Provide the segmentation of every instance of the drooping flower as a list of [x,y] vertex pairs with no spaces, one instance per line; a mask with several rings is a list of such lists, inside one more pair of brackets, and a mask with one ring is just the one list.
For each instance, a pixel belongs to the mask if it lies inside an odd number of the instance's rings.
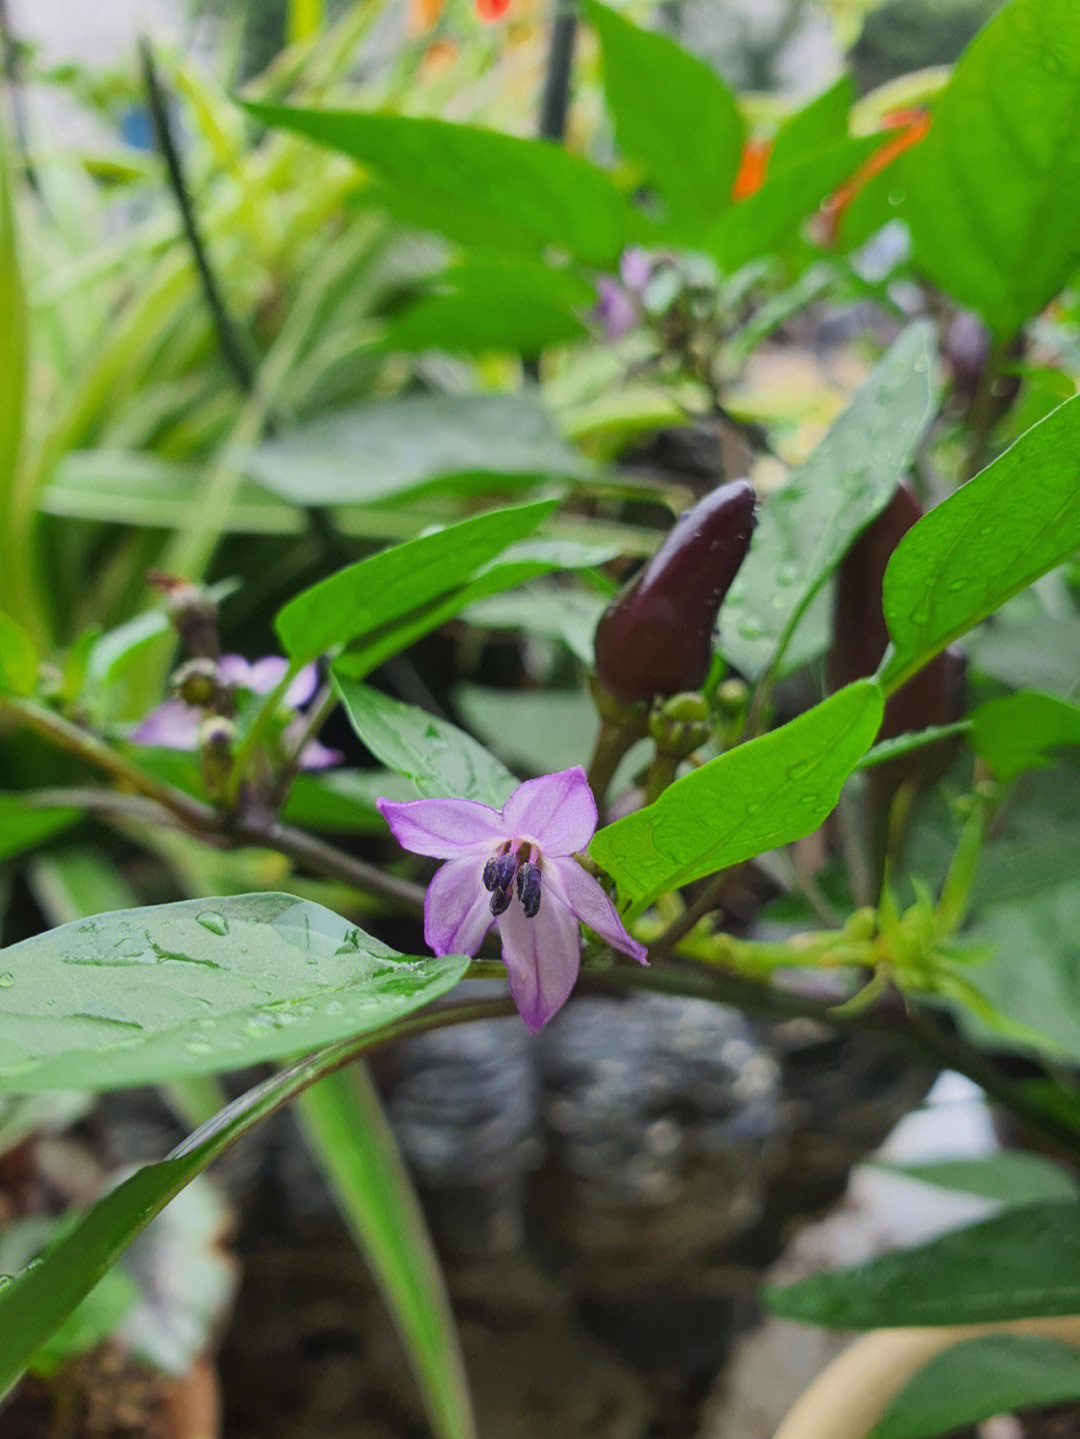
[[[205,708],[177,696],[166,701],[149,712],[128,736],[135,744],[194,752],[200,747],[203,724],[208,715]],[[268,694],[281,682],[288,670],[288,661],[281,656],[266,656],[250,662],[242,656],[229,654],[214,662],[215,682],[226,692],[245,691],[256,694]],[[286,748],[300,737],[304,722],[301,710],[313,696],[318,683],[318,676],[314,664],[299,670],[282,697],[283,709],[295,712],[295,716],[286,726],[282,736]],[[341,755],[313,738],[304,747],[300,761],[301,768],[308,770],[327,768],[339,762]]]
[[597,826],[597,808],[582,767],[578,766],[525,782],[514,791],[500,811],[475,801],[450,798],[398,803],[379,798],[377,805],[401,846],[413,852],[447,861],[432,878],[425,900],[425,940],[437,955],[475,954],[493,922],[499,930],[511,994],[530,1032],[538,1031],[566,1001],[576,981],[580,962],[579,922],[585,924],[606,943],[645,965],[647,950],[627,933],[602,886],[572,856],[587,846]]

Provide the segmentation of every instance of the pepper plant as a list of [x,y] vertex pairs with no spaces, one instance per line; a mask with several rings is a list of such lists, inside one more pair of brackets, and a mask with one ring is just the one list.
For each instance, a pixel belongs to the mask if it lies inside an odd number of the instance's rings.
[[[74,627],[52,614],[42,576],[72,536],[58,520],[89,515],[95,425],[87,396],[54,432],[24,426],[32,328],[7,165],[0,194],[0,491],[6,512],[0,618],[1,856],[23,858],[68,832],[116,836],[162,863],[181,899],[93,913],[0,950],[0,1091],[164,1085],[200,1124],[166,1160],[138,1169],[0,1288],[0,1389],[9,1389],[147,1222],[232,1142],[293,1100],[406,1340],[436,1433],[461,1439],[474,1429],[447,1302],[420,1216],[359,1057],[400,1036],[514,1012],[535,1031],[580,989],[613,994],[647,988],[865,1030],[964,1074],[1067,1156],[1080,1149],[1080,1013],[1075,1002],[1075,674],[1060,657],[1080,655],[1080,399],[1073,392],[1080,201],[1080,17],[1068,0],[1010,0],[948,76],[916,77],[900,89],[918,112],[896,122],[896,92],[853,103],[845,82],[754,135],[739,100],[703,62],[595,0],[583,11],[606,102],[591,154],[429,116],[328,104],[280,71],[230,114],[298,184],[318,154],[330,209],[342,198],[430,262],[370,315],[358,302],[340,333],[315,321],[352,289],[354,253],[341,234],[264,356],[236,424],[199,388],[219,446],[204,475],[153,467],[183,498],[180,527],[166,497],[92,520],[124,520],[159,599],[141,608],[114,533],[105,546],[123,576]],[[776,1309],[844,1327],[1020,1318],[1072,1311],[1079,1274],[1072,1200],[1026,1207],[878,1273],[839,1275],[767,1296]],[[576,715],[596,711],[573,763],[512,772],[506,728],[477,737],[442,712],[386,693],[396,664],[422,674],[428,636],[538,633],[553,647]],[[743,371],[778,328],[814,304],[873,305],[877,337],[861,381],[812,447],[756,405]],[[725,426],[746,444],[751,478],[731,477],[698,501],[668,475],[620,472],[612,463],[636,437],[675,414]],[[757,864],[788,896],[784,931],[731,933],[723,906],[733,869]],[[258,594],[273,618],[259,656],[223,642],[231,591]],[[340,709],[368,765],[346,769],[319,735]],[[212,1077],[259,1063],[280,1067],[220,1109]],[[157,352],[148,335],[109,356],[108,375]],[[378,385],[333,387],[347,357],[364,363]],[[509,997],[470,999],[469,981],[509,978]],[[149,296],[191,277],[165,255]],[[389,922],[412,924],[414,953],[383,943]],[[173,447],[207,416],[169,411]],[[828,864],[813,870],[801,841],[820,831]],[[322,202],[290,220],[309,247]],[[257,305],[229,269],[229,307]],[[248,526],[277,547],[244,559]],[[622,559],[652,556],[618,591]],[[132,439],[132,455],[152,452],[150,421]],[[161,656],[180,648],[164,691]]]

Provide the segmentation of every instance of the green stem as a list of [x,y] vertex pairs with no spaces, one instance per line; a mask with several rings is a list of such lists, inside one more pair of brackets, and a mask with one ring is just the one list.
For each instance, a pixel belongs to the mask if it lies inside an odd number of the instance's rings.
[[965,478],[970,479],[984,467],[995,422],[995,389],[1000,373],[1001,362],[1008,345],[997,341],[989,351],[981,372],[968,416],[971,438],[965,464]]
[[657,749],[650,764],[647,776],[645,790],[645,801],[647,805],[655,802],[660,796],[674,781],[677,775],[680,758],[666,751]]
[[587,771],[588,780],[598,807],[602,807],[608,790],[621,761],[640,736],[639,732],[606,719],[602,719]]
[[49,789],[27,794],[25,802],[40,807],[71,807],[77,798],[78,806],[104,815],[153,822],[178,821],[198,838],[208,842],[250,844],[276,850],[298,863],[411,910],[423,910],[424,888],[350,855],[324,841],[258,811],[229,816],[146,773],[97,736],[29,700],[0,695],[0,721],[6,712],[50,743],[105,772],[134,794],[116,795],[111,791]]

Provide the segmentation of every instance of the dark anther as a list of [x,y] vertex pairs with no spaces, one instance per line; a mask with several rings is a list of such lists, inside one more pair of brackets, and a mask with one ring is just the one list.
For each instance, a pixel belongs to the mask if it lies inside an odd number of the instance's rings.
[[489,907],[493,917],[501,914],[508,908],[510,901],[510,887],[504,889],[496,889],[491,895]]
[[518,868],[518,859],[515,854],[508,852],[498,857],[495,862],[497,869],[497,889],[509,891]]
[[505,911],[509,904],[515,875],[518,871],[519,860],[515,854],[508,851],[486,861],[482,874],[482,883],[491,892],[490,909],[492,914],[497,916]]
[[517,894],[522,903],[526,918],[534,918],[539,911],[541,899],[541,874],[539,869],[531,863],[524,863],[517,873]]

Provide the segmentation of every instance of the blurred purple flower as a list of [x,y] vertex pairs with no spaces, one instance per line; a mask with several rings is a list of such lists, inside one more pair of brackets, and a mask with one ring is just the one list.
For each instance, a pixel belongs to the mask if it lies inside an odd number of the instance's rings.
[[525,782],[514,791],[501,811],[464,799],[431,799],[400,803],[378,798],[377,805],[403,849],[448,861],[433,876],[425,899],[425,939],[437,955],[474,954],[494,921],[499,930],[511,994],[530,1032],[538,1031],[566,1001],[577,978],[580,961],[579,922],[588,925],[603,941],[645,965],[647,950],[627,933],[604,889],[571,855],[587,846],[597,825],[597,808],[581,766]]
[[616,341],[632,331],[641,320],[641,300],[658,264],[667,257],[664,253],[653,254],[637,246],[628,246],[620,258],[618,277],[604,274],[597,279],[598,300],[593,312],[593,320],[599,325],[608,341]]
[[[201,728],[207,713],[202,707],[189,704],[182,698],[174,697],[151,710],[128,737],[136,744],[194,752],[199,748]],[[251,662],[238,655],[224,655],[216,662],[217,676],[223,688],[267,695],[279,684],[288,672],[288,660],[278,656],[266,656]],[[318,684],[317,668],[312,664],[301,669],[287,687],[282,699],[284,708],[298,712],[282,732],[283,743],[288,749],[299,740],[305,722],[300,710],[313,696]],[[323,769],[340,762],[341,754],[314,739],[306,743],[300,758],[300,768],[307,770]]]

